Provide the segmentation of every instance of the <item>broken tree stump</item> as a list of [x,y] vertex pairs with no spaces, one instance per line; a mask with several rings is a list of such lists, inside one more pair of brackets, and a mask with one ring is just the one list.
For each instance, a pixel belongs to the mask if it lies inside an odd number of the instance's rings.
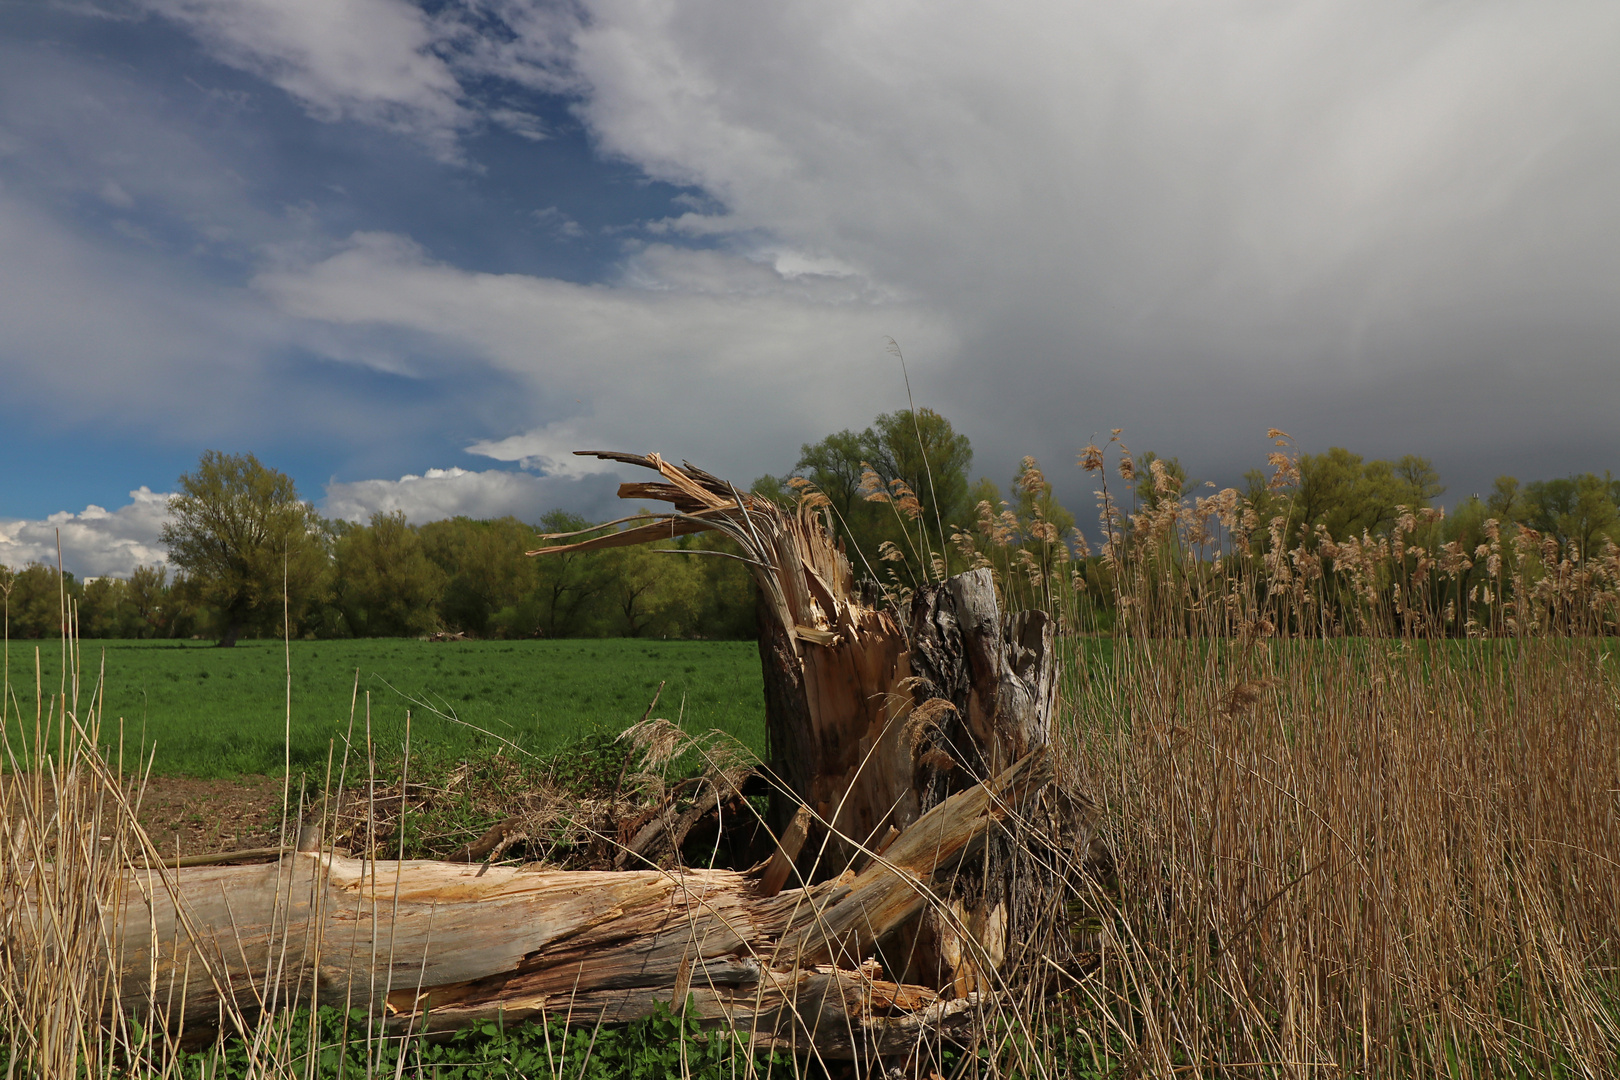
[[[991,572],[983,569],[922,586],[900,611],[873,607],[856,585],[851,565],[813,494],[790,509],[747,493],[687,463],[677,467],[658,456],[580,451],[591,456],[655,469],[662,481],[620,485],[620,497],[665,501],[673,511],[631,528],[575,541],[576,533],[545,538],[574,541],[530,553],[542,555],[646,543],[704,530],[722,531],[738,544],[759,588],[759,627],[771,769],[783,788],[773,802],[772,827],[782,836],[799,805],[811,810],[807,839],[798,852],[797,869],[802,881],[823,881],[861,864],[894,833],[904,833],[925,811],[1048,743],[1057,697],[1055,629],[1045,612],[1001,613]],[[1054,856],[1043,871],[1015,851],[1022,842],[1006,841],[989,850],[980,868],[964,871],[951,885],[954,918],[897,930],[884,954],[909,976],[962,993],[990,982],[988,968],[1001,967],[1016,936],[1036,916],[1030,898],[1013,895],[1022,887],[1048,895],[1055,884]],[[1074,818],[1079,806],[1059,799],[1045,811]]]

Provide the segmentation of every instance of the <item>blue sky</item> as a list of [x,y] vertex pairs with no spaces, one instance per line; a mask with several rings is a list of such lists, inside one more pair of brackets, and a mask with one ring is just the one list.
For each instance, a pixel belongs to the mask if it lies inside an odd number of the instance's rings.
[[[533,275],[587,284],[610,278],[636,225],[688,209],[694,195],[595,152],[569,97],[488,79],[468,79],[467,92],[522,116],[522,133],[486,120],[457,133],[452,161],[416,133],[319,113],[258,76],[215,58],[180,21],[127,6],[0,4],[7,141],[1,192],[95,254],[163,280],[164,292],[240,299],[277,244],[320,246],[365,231],[409,236],[437,258],[476,273]],[[118,505],[139,483],[166,485],[195,463],[199,450],[225,443],[261,454],[317,496],[327,479],[478,463],[462,451],[493,424],[518,425],[526,419],[507,382],[494,373],[462,370],[454,380],[437,376],[432,367],[451,346],[377,328],[347,347],[379,350],[425,366],[409,375],[335,358],[317,342],[255,340],[258,393],[325,400],[331,412],[360,406],[373,423],[350,427],[331,418],[260,417],[234,439],[243,406],[176,386],[178,411],[219,409],[219,421],[169,425],[112,400],[87,417],[67,393],[7,394],[0,413],[14,451],[28,453],[29,468],[9,471],[0,516],[37,517],[88,502]],[[52,362],[49,341],[33,356],[8,357],[21,367]]]
[[906,404],[887,336],[904,345],[920,402],[940,409],[974,440],[978,471],[1004,482],[1033,453],[1082,517],[1091,497],[1073,455],[1110,428],[1223,484],[1263,460],[1267,426],[1288,429],[1308,452],[1342,444],[1370,456],[1429,455],[1459,498],[1504,472],[1530,478],[1620,467],[1620,63],[1620,7],[1599,3],[1324,1],[1312,5],[1085,1],[1001,7],[952,2],[529,0],[43,0],[0,4],[0,408],[8,466],[0,477],[0,562],[39,558],[58,530],[79,573],[119,572],[154,557],[163,494],[206,448],[256,452],[330,515],[579,512],[609,515],[616,476],[567,456],[579,446],[659,451],[743,480],[791,466],[799,444]]

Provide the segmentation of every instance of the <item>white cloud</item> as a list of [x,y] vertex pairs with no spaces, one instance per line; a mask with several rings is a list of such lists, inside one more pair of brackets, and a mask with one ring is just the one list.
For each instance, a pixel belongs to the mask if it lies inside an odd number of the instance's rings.
[[[745,6],[708,0],[479,1],[477,13],[505,24],[492,34],[453,8],[430,15],[400,0],[151,0],[225,59],[282,85],[312,112],[407,131],[444,155],[475,122],[528,124],[467,91],[490,77],[575,95],[596,147],[659,178],[695,187],[686,213],[646,227],[661,242],[627,246],[620,275],[603,285],[474,272],[435,260],[404,236],[359,233],[337,251],[242,197],[196,150],[170,138],[141,158],[154,126],[124,123],[115,109],[55,113],[38,104],[108,97],[92,66],[47,83],[0,56],[0,119],[31,108],[29,123],[0,131],[0,156],[76,176],[84,199],[191,215],[198,232],[266,259],[255,293],[167,280],[148,263],[100,250],[0,191],[0,355],[23,390],[184,426],[232,430],[266,394],[273,358],[288,346],[413,378],[491,368],[508,381],[503,420],[447,401],[476,454],[546,471],[547,477],[444,481],[444,490],[563,481],[577,445],[664,451],[741,479],[790,465],[795,445],[905,403],[883,336],[905,345],[920,402],[939,406],[974,437],[982,471],[1005,477],[1025,451],[1055,467],[1093,434],[1123,423],[1135,442],[1216,471],[1255,463],[1267,423],[1294,429],[1312,450],[1337,441],[1377,454],[1428,452],[1460,486],[1494,470],[1552,476],[1620,453],[1613,357],[1620,319],[1620,99],[1612,93],[1620,7],[1599,2],[1418,5],[1381,0],[1257,6],[1245,0],[916,5],[882,0],[792,0]],[[351,431],[358,396],[295,412],[303,423]],[[50,140],[62,130],[91,132],[71,154]],[[540,224],[567,238],[572,221],[541,210]],[[398,334],[435,345],[402,355]]]
[[[257,382],[257,362],[280,338],[279,318],[247,291],[186,282],[151,264],[144,252],[133,254],[92,243],[29,205],[0,193],[0,324],[6,327],[0,346],[0,371],[7,375],[8,393],[39,401],[44,408],[71,408],[79,419],[113,419],[120,422],[170,420],[192,431],[229,430],[238,418],[218,408]],[[196,407],[205,398],[216,403],[213,411]]]
[[82,578],[105,576],[126,577],[139,565],[161,565],[167,562],[167,551],[158,540],[163,525],[168,519],[167,505],[170,494],[156,493],[144,486],[130,492],[131,502],[113,511],[92,504],[79,513],[58,512],[43,520],[0,519],[0,563],[17,570],[32,561],[55,567],[60,540],[62,566],[69,572]]
[[572,417],[541,428],[500,439],[476,441],[467,448],[468,452],[495,460],[513,463],[548,476],[578,478],[601,473],[604,468],[599,460],[577,456],[576,451],[583,449],[616,449],[604,446],[588,447],[584,445],[591,437],[588,418]]
[[489,119],[525,139],[537,142],[548,138],[548,134],[540,118],[530,113],[521,110],[509,108],[495,108],[488,111]]
[[322,120],[352,119],[417,136],[446,157],[456,157],[455,136],[472,120],[454,72],[433,49],[448,35],[419,8],[404,0],[142,0],[148,8],[186,25],[220,60],[263,77],[298,100],[313,115]]
[[109,205],[119,208],[128,208],[134,206],[134,199],[118,184],[111,180],[106,180],[102,186],[100,193],[101,198]]
[[[265,245],[293,245],[314,239],[309,224],[279,205],[262,206],[234,162],[221,155],[207,131],[186,115],[187,102],[157,91],[123,66],[96,62],[56,49],[33,49],[0,39],[0,161],[8,200],[23,202],[32,194],[48,193],[31,212],[71,219],[70,206],[93,204],[136,213],[184,247],[199,244],[198,254],[231,256],[250,255]],[[221,110],[233,128],[251,124],[254,115],[237,104]],[[213,93],[192,85],[180,97]]]
[[554,205],[540,210],[533,211],[532,216],[536,223],[556,236],[563,239],[576,239],[584,236],[585,230],[579,223]]
[[608,480],[599,468],[593,472],[581,471],[575,479],[496,470],[431,469],[420,475],[408,474],[397,480],[373,480],[328,483],[322,509],[326,516],[364,522],[374,513],[403,512],[408,520],[417,524],[459,516],[486,518],[513,516],[533,524],[548,510],[567,509],[600,519],[620,515],[611,507]]
[[486,363],[531,387],[547,414],[531,430],[475,441],[472,452],[569,476],[578,475],[572,449],[659,450],[742,480],[786,467],[793,447],[843,425],[863,424],[904,397],[898,370],[884,351],[884,335],[892,334],[936,355],[951,348],[947,320],[910,304],[875,302],[856,278],[782,274],[769,264],[712,252],[646,251],[631,285],[588,286],[528,276],[473,273],[431,260],[407,239],[387,234],[356,234],[346,251],[307,266],[264,273],[257,286],[291,316],[349,326],[388,326],[430,332],[474,350]]
[[[1561,390],[1595,363],[1594,344],[1620,338],[1620,105],[1609,91],[1620,9],[1601,3],[1430,6],[1344,0],[1302,7],[1089,1],[994,8],[954,0],[927,6],[881,0],[792,0],[743,8],[716,0],[585,0],[575,9],[507,0],[480,8],[504,22],[503,34],[440,18],[450,70],[571,92],[601,149],[704,196],[689,214],[649,224],[662,237],[719,241],[717,251],[654,244],[629,252],[619,281],[598,288],[435,265],[398,238],[360,237],[348,252],[260,278],[285,310],[316,321],[434,331],[528,381],[548,404],[520,458],[556,460],[558,423],[574,417],[604,440],[650,439],[757,464],[770,438],[779,469],[796,441],[902,403],[869,387],[875,341],[894,333],[919,364],[921,393],[975,433],[985,469],[1010,468],[1024,450],[1060,460],[1093,433],[1122,423],[1161,446],[1225,469],[1251,463],[1268,422],[1301,428],[1312,446],[1349,440],[1376,453],[1416,450],[1482,469],[1499,430],[1527,419],[1549,431],[1571,421]],[[1620,439],[1602,418],[1620,405],[1620,381],[1583,395],[1580,438],[1620,453]],[[476,445],[524,449],[501,433]],[[1542,372],[1525,373],[1527,346]]]

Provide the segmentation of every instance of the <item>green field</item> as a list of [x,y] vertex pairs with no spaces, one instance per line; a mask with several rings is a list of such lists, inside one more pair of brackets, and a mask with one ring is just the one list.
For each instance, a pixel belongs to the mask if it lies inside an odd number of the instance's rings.
[[[363,746],[368,694],[374,744],[383,758],[398,756],[410,710],[413,754],[441,759],[491,751],[505,739],[527,753],[544,754],[596,732],[616,733],[641,718],[661,680],[666,683],[655,714],[676,720],[694,734],[717,728],[762,754],[765,740],[759,657],[754,643],[614,639],[429,643],[406,638],[343,641],[300,641],[291,644],[292,696],[291,755],[294,772],[323,770],[332,740],[341,742],[349,726],[358,675],[355,740]],[[123,719],[127,762],[138,744],[154,754],[153,772],[211,777],[281,771],[286,717],[286,662],[281,641],[245,641],[228,650],[199,642],[85,641],[80,658],[86,695],[105,671],[104,741],[115,745],[118,719]],[[19,710],[30,740],[35,716],[35,643],[10,643],[10,734],[17,739]],[[38,652],[46,695],[61,687],[61,643],[41,642]]]

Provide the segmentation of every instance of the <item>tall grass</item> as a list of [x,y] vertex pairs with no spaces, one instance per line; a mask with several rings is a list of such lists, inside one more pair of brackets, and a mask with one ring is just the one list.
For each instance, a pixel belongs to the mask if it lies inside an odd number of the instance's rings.
[[1217,1075],[1243,1062],[1279,1075],[1612,1076],[1620,1066],[1620,704],[1598,642],[1533,640],[1511,648],[1425,649],[1406,642],[1277,643],[1225,650],[1182,638],[1117,642],[1111,664],[1076,693],[1068,741],[1074,773],[1100,803],[1119,878],[1100,937],[1104,964],[1076,996],[1077,1016],[1156,1074]]
[[1136,1071],[1174,1076],[1611,1076],[1620,1074],[1620,681],[1615,678],[1620,555],[1612,541],[1592,556],[1527,529],[1486,522],[1477,548],[1443,539],[1440,511],[1401,507],[1390,534],[1338,540],[1295,519],[1292,496],[1298,476],[1289,439],[1277,431],[1271,482],[1261,499],[1228,490],[1184,500],[1158,461],[1151,479],[1157,499],[1127,514],[1107,485],[1111,470],[1127,485],[1138,479],[1124,446],[1090,447],[1081,464],[1100,479],[1101,554],[1060,581],[993,529],[980,529],[975,552],[1002,571],[1005,591],[1049,606],[1077,633],[1109,617],[1112,638],[1106,651],[1075,649],[1061,738],[1069,776],[1098,802],[1118,875],[1107,891],[1090,886],[1098,966],[1068,989],[1074,1022]]

